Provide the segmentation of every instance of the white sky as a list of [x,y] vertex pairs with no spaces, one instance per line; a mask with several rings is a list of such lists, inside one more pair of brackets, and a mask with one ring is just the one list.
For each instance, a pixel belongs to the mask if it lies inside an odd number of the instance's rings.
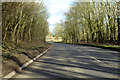
[[68,11],[71,3],[76,0],[46,0],[45,2],[48,8],[49,17],[48,20],[49,24],[49,28],[50,32],[53,32],[53,30],[55,26],[55,24],[60,22],[64,17],[64,12]]

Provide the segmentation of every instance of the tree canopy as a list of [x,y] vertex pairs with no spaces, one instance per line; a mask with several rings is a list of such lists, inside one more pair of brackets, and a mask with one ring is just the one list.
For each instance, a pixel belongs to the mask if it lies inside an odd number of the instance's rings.
[[62,22],[63,32],[64,37],[63,35],[64,42],[77,43],[83,42],[86,43],[100,43],[111,42],[113,42],[111,43],[120,41],[120,31],[119,22],[120,24],[118,9],[119,11],[119,2],[116,1],[112,2],[81,2],[77,1],[72,4],[70,9],[65,15],[66,18],[64,22]]
[[38,44],[42,42],[45,42],[46,35],[48,34],[48,24],[47,20],[48,16],[47,10],[43,3],[42,2],[36,3],[38,2],[3,2],[2,5],[2,41],[5,43],[12,43],[14,44],[23,46],[25,44],[29,45],[30,44]]

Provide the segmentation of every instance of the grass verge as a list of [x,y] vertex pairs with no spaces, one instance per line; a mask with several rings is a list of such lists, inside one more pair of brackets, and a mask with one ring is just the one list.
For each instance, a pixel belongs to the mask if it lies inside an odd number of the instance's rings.
[[15,47],[17,46],[13,47],[13,45],[7,44],[8,45],[3,45],[4,48],[2,49],[4,49],[2,53],[2,75],[3,77],[7,75],[8,74],[13,71],[20,72],[21,72],[20,68],[18,67],[20,67],[27,62],[34,58],[41,53],[50,47],[52,45],[49,43],[46,43],[42,44],[38,46],[28,47],[30,48],[26,47],[28,48],[22,47]]

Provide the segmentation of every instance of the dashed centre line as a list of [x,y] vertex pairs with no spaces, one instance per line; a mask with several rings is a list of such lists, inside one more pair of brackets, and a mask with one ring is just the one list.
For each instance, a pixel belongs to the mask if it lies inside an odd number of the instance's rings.
[[100,62],[108,67],[112,67],[107,64],[101,61],[94,57],[90,56],[89,57],[91,58],[99,62]]
[[[95,60],[100,63],[101,63],[106,66],[108,67],[112,67],[107,64],[103,62],[92,56],[88,56],[90,55],[87,56]],[[80,52],[82,52],[82,51],[72,47],[74,49]],[[84,54],[86,54],[85,52]]]

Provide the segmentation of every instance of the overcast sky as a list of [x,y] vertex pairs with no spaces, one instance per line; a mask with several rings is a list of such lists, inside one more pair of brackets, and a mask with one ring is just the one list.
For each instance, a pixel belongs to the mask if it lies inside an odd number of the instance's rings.
[[55,26],[55,24],[60,22],[63,18],[64,16],[64,12],[68,11],[71,3],[76,0],[46,0],[46,2],[45,2],[47,6],[49,15],[48,21],[49,23],[49,29],[52,33]]

